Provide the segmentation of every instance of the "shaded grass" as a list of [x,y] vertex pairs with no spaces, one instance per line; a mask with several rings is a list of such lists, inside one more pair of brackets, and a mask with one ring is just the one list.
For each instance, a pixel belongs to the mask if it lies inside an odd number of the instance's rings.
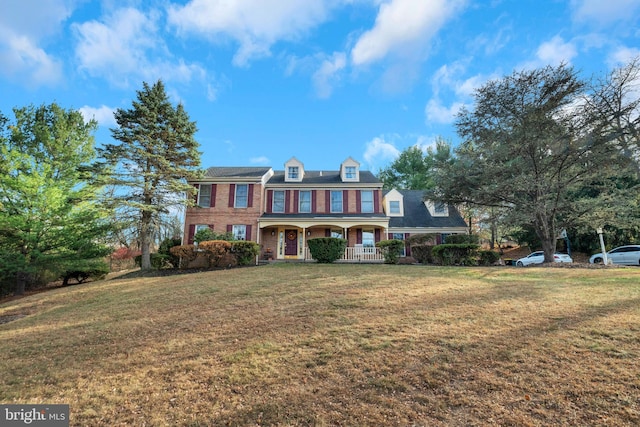
[[592,269],[528,268],[434,268],[419,266],[278,264],[268,266],[172,276],[111,280],[51,291],[0,305],[0,315],[25,315],[0,326],[0,401],[4,403],[70,403],[72,425],[319,425],[628,425],[640,425],[640,375],[636,366],[640,351],[640,271],[636,268]]

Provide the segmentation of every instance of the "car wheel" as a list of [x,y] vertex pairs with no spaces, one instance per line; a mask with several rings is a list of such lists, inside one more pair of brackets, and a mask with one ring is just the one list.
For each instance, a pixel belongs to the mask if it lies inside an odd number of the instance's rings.
[[593,263],[596,264],[602,264],[603,262],[603,258],[598,257],[594,259]]
[[516,265],[521,267],[524,266],[523,262],[521,261],[517,261]]

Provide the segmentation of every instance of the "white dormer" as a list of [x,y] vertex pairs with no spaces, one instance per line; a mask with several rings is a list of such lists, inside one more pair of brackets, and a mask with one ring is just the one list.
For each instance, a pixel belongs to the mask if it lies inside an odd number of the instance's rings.
[[385,196],[383,200],[384,207],[386,215],[390,217],[400,217],[404,216],[404,210],[403,195],[395,189],[391,189]]
[[449,217],[449,212],[448,205],[443,202],[428,200],[424,202],[432,217]]
[[342,182],[359,182],[359,168],[360,164],[356,161],[353,158],[349,157],[341,164],[340,171],[341,178]]
[[285,169],[284,174],[285,182],[301,182],[303,178],[304,174],[304,164],[294,157],[293,157],[286,162],[285,163]]

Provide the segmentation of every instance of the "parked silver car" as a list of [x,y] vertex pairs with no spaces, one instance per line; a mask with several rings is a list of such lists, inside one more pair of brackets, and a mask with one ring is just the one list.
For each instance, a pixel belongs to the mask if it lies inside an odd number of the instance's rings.
[[[613,249],[607,252],[607,257],[610,263],[624,265],[640,265],[640,245],[625,245]],[[602,253],[591,255],[589,262],[594,264],[604,263],[604,257]]]
[[[544,261],[544,251],[536,251],[523,258],[518,259],[516,262],[516,266],[525,266],[535,264],[542,264]],[[554,262],[560,262],[569,263],[573,262],[572,258],[568,254],[554,253]]]

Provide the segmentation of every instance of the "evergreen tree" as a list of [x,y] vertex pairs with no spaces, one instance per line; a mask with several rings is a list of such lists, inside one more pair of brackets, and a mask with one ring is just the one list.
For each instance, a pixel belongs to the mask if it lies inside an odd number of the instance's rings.
[[120,189],[114,193],[111,200],[123,215],[137,218],[139,225],[139,237],[141,254],[141,269],[150,269],[150,247],[160,214],[170,212],[171,208],[190,203],[191,197],[184,198],[184,193],[191,193],[194,189],[187,183],[187,179],[194,179],[200,175],[200,153],[194,135],[197,129],[195,122],[191,121],[182,105],[172,106],[165,91],[162,81],[158,81],[152,87],[143,82],[143,89],[137,92],[137,98],[132,103],[132,109],[118,109],[114,115],[119,128],[111,129],[112,137],[121,144],[106,144],[101,151],[106,162],[113,170],[109,183]]
[[0,281],[5,291],[9,291],[8,281],[15,281],[15,294],[24,293],[25,287],[43,279],[56,279],[69,270],[77,270],[105,255],[109,251],[102,243],[109,226],[104,212],[97,205],[98,188],[87,169],[96,156],[93,133],[98,125],[95,121],[86,122],[78,111],[64,109],[55,104],[14,109],[15,123],[10,123],[9,119],[0,114]]

